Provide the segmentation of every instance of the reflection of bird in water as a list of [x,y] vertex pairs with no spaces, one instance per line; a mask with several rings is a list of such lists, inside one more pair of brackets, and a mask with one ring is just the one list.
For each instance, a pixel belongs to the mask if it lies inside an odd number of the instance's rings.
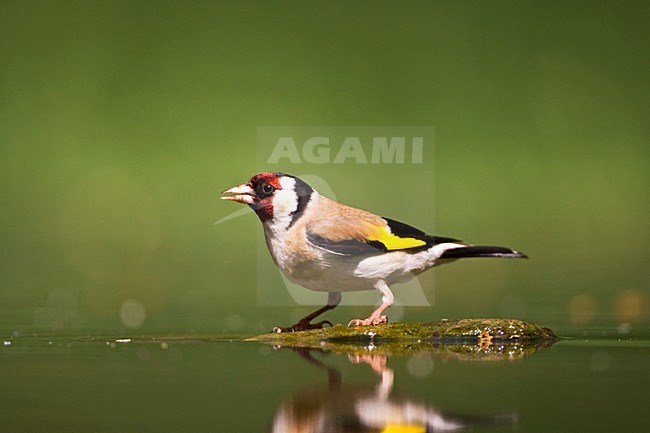
[[516,422],[516,417],[512,415],[483,416],[477,415],[449,415],[423,403],[408,397],[392,396],[394,371],[386,366],[386,357],[381,355],[349,356],[351,362],[368,364],[382,379],[377,387],[347,386],[343,388],[339,371],[328,366],[312,356],[310,349],[294,348],[304,359],[328,372],[329,384],[327,390],[320,386],[315,386],[294,395],[283,403],[276,413],[271,429],[271,433],[359,433],[363,432],[384,433],[424,433],[460,430],[473,425],[510,426]]

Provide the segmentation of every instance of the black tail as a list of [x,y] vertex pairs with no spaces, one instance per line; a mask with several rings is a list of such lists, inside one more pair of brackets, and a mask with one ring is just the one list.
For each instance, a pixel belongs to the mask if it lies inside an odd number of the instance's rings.
[[475,246],[470,245],[462,247],[447,250],[442,254],[441,258],[455,258],[488,257],[515,258],[529,258],[524,254],[513,250],[509,248],[492,246]]

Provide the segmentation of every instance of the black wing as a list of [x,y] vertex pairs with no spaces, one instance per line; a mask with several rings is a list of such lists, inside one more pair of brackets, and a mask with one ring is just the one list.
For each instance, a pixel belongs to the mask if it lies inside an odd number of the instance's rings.
[[387,218],[383,218],[386,222],[392,234],[400,238],[414,239],[419,240],[418,245],[406,248],[395,248],[391,245],[387,245],[380,240],[359,240],[355,239],[335,240],[330,239],[307,229],[307,241],[317,248],[327,251],[334,254],[345,256],[368,255],[375,255],[385,253],[391,251],[403,251],[411,253],[416,253],[427,249],[435,245],[443,243],[462,243],[462,242],[452,238],[434,236],[428,235],[420,230],[406,224]]
[[307,231],[307,239],[309,243],[318,248],[334,254],[345,256],[368,255],[375,255],[383,253],[388,251],[383,244],[377,241],[369,241],[365,242],[353,239],[339,241],[335,241]]
[[387,222],[391,232],[397,236],[402,237],[412,238],[424,241],[427,245],[416,248],[419,250],[429,248],[432,246],[443,243],[463,243],[462,241],[452,238],[429,235],[418,229],[404,223],[384,217],[381,217]]

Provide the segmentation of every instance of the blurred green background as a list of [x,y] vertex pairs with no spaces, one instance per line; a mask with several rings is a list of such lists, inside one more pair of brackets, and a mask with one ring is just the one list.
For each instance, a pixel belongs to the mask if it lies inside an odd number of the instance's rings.
[[[435,127],[435,197],[418,196],[418,182],[397,176],[377,179],[375,167],[350,164],[307,168],[327,180],[339,199],[430,230],[434,225],[420,211],[435,202],[435,232],[473,242],[511,246],[529,254],[530,261],[467,261],[425,273],[420,281],[434,306],[405,308],[402,320],[428,320],[446,317],[509,316],[540,322],[568,335],[649,335],[648,304],[649,208],[650,8],[646,2],[250,2],[66,2],[0,1],[0,219],[0,331],[5,334],[192,333],[248,334],[291,322],[311,309],[303,306],[267,307],[257,306],[257,240],[262,227],[252,213],[222,224],[213,224],[238,208],[220,201],[218,192],[266,169],[257,157],[257,127],[279,125],[422,125]],[[341,307],[327,317],[340,323],[368,312],[368,307]]]

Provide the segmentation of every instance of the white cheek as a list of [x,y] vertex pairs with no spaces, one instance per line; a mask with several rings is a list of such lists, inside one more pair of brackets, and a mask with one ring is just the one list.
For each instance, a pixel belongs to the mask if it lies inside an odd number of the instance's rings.
[[274,196],[273,203],[273,210],[274,218],[280,218],[289,216],[296,211],[297,207],[297,201],[295,197],[295,193],[293,191],[281,190],[277,190]]
[[297,209],[298,203],[295,191],[295,179],[288,177],[283,177],[280,182],[282,188],[276,191],[273,198],[273,214],[275,219],[280,218],[285,218],[291,216]]

